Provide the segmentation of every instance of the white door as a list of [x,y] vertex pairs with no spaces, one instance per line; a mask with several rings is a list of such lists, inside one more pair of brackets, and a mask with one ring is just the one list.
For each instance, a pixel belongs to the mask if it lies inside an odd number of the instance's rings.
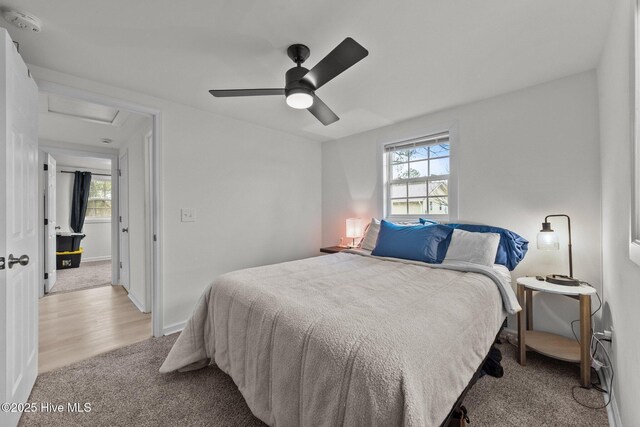
[[56,160],[49,154],[47,154],[47,160],[45,206],[46,211],[45,232],[45,291],[48,293],[55,284],[57,278],[56,265],[56,228],[57,224],[56,217]]
[[118,182],[119,198],[119,226],[120,242],[119,253],[120,257],[119,264],[119,271],[120,283],[125,289],[129,290],[130,286],[129,250],[129,208],[128,163],[128,156],[126,152],[119,159],[119,178]]
[[[39,286],[42,282],[38,276],[39,264],[38,187],[39,172],[37,132],[38,106],[38,94],[36,85],[28,75],[28,71],[5,29],[0,29],[0,139],[0,242],[0,257],[4,258],[4,266],[0,265],[0,403],[27,402],[37,375],[38,325],[38,306]],[[0,411],[0,425],[9,427],[16,426],[21,413]]]

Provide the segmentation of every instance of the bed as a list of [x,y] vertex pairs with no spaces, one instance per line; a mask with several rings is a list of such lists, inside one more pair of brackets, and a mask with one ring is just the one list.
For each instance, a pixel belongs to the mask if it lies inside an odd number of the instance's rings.
[[488,267],[466,263],[426,264],[422,262],[373,256],[365,250],[353,250],[335,254],[231,272],[220,277],[205,290],[187,324],[161,367],[160,372],[197,369],[214,363],[232,378],[255,416],[271,426],[317,425],[418,426],[439,426],[447,418],[481,365],[507,315],[520,309],[510,283],[509,271],[502,266]]

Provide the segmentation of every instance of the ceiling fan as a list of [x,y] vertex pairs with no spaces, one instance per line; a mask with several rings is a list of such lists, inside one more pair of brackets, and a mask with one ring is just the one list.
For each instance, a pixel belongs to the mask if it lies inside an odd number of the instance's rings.
[[287,50],[287,54],[297,65],[286,72],[284,88],[240,89],[212,90],[208,91],[215,97],[260,96],[271,95],[285,95],[287,104],[292,108],[301,109],[306,109],[326,126],[340,119],[315,93],[316,90],[367,56],[369,52],[353,39],[348,37],[335,48],[310,70],[300,65],[310,56],[310,50],[307,46],[300,44],[291,45]]

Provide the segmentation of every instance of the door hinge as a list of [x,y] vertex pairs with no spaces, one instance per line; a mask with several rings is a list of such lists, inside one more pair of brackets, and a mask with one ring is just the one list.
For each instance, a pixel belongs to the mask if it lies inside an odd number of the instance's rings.
[[47,280],[48,280],[49,276],[49,274],[45,272],[44,275],[44,279]]
[[122,269],[122,262],[119,262],[119,268]]
[[121,169],[118,169],[118,176],[119,176],[123,175],[121,173]]
[[48,164],[44,164],[43,167],[44,165],[44,171],[48,171]]
[[121,224],[122,220],[122,216],[119,216],[119,221]]
[[155,233],[153,236],[153,241],[156,242],[157,242],[157,236]]
[[44,220],[44,225],[47,226],[48,224],[48,220],[46,217]]
[[0,270],[4,270],[5,268],[5,259],[4,257],[0,257]]

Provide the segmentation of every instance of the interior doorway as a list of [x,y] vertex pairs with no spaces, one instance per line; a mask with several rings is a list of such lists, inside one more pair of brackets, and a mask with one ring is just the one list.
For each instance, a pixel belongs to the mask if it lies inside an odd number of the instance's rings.
[[[154,262],[153,254],[147,254],[148,242],[154,238],[155,224],[148,224],[150,216],[146,210],[157,205],[154,195],[148,188],[155,188],[154,170],[156,159],[148,158],[148,134],[154,135],[154,115],[96,102],[66,93],[65,87],[46,92],[41,86],[39,136],[42,171],[41,181],[43,226],[41,236],[43,283],[40,302],[40,373],[106,351],[146,339],[152,335],[153,297],[153,267],[149,267],[146,261]],[[132,252],[143,256],[131,259]]]
[[[44,295],[48,296],[118,283],[117,276],[113,276],[111,242],[112,230],[111,211],[112,188],[117,181],[111,174],[111,159],[95,157],[82,153],[74,155],[63,154],[44,145],[39,156],[43,159],[45,186],[44,200],[45,206],[44,284]],[[82,183],[87,184],[84,189]]]
[[119,156],[119,183],[118,187],[119,193],[119,213],[118,224],[120,236],[119,245],[119,251],[120,257],[119,270],[120,284],[128,291],[130,291],[130,249],[129,226],[129,169],[128,154],[125,152]]

